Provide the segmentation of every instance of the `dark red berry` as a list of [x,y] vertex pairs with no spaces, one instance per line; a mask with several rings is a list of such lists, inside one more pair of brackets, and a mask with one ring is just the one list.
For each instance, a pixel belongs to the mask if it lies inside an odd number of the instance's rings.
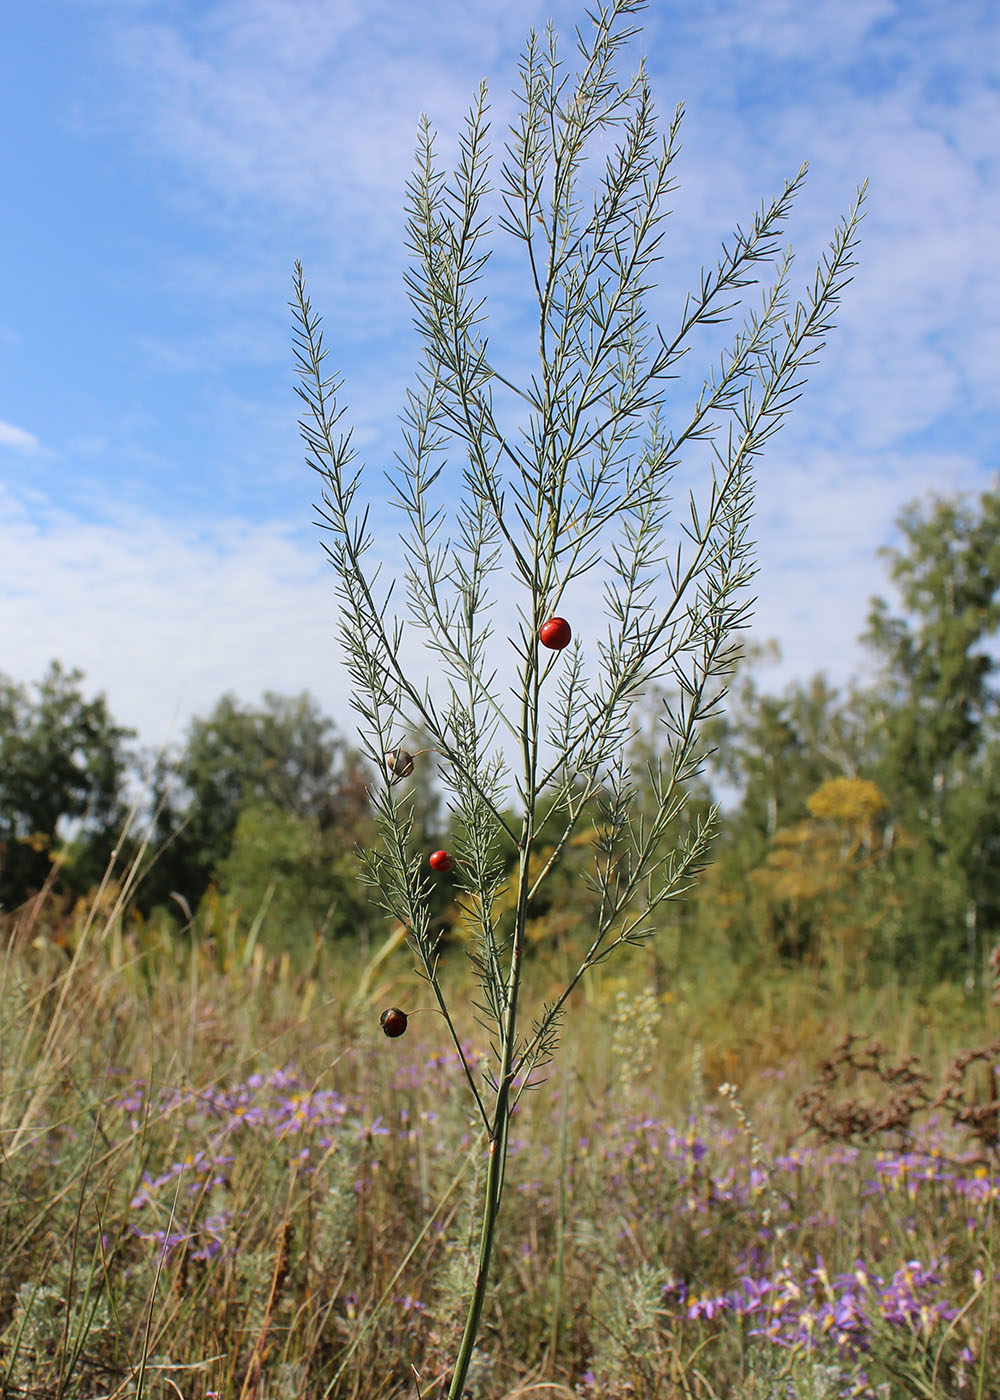
[[402,1010],[396,1007],[392,1007],[385,1010],[380,1016],[380,1026],[387,1037],[396,1038],[404,1034],[407,1028],[408,1018]]
[[453,868],[454,864],[454,860],[449,852],[443,850],[439,850],[432,853],[429,858],[429,863],[432,869],[441,873],[449,873]]
[[570,644],[572,634],[570,624],[562,617],[552,617],[542,625],[539,631],[539,639],[544,646],[553,650],[561,650]]

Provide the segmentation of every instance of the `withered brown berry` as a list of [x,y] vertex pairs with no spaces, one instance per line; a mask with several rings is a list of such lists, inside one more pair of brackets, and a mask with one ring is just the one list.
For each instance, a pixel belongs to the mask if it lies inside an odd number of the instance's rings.
[[404,749],[400,749],[386,754],[386,764],[393,777],[407,777],[413,772],[414,766],[413,756]]

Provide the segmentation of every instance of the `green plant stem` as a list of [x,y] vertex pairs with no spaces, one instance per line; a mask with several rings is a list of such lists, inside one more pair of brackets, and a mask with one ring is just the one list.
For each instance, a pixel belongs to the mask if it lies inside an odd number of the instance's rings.
[[564,1072],[561,1110],[559,1176],[559,1209],[557,1221],[555,1275],[550,1334],[550,1350],[549,1365],[554,1368],[558,1352],[564,1291],[565,1243],[568,1198],[567,1183],[569,1128],[569,1076]]
[[[532,33],[522,60],[523,95],[501,172],[499,228],[524,247],[538,305],[534,371],[521,389],[492,366],[481,281],[490,256],[488,101],[482,86],[470,109],[451,178],[438,165],[430,122],[421,120],[415,173],[408,185],[407,249],[415,259],[405,278],[425,354],[402,418],[404,448],[388,477],[408,527],[402,537],[408,610],[434,655],[434,675],[448,696],[442,709],[405,663],[404,622],[388,611],[396,579],[378,583],[383,562],[365,561],[376,542],[349,433],[339,431],[341,381],[325,374],[321,320],[312,312],[300,263],[295,270],[296,353],[307,460],[324,482],[320,515],[338,577],[341,625],[365,752],[382,775],[399,736],[419,725],[442,760],[459,866],[457,901],[467,924],[476,925],[481,1024],[490,1037],[491,1065],[482,1090],[449,1008],[429,912],[430,885],[413,848],[413,806],[388,780],[373,791],[384,846],[363,856],[364,870],[387,910],[405,925],[472,1092],[488,1142],[478,1260],[447,1398],[461,1400],[483,1316],[503,1191],[511,1114],[554,1051],[560,1018],[578,981],[615,951],[652,935],[654,911],[686,890],[708,857],[717,809],[674,830],[707,756],[705,723],[718,715],[750,608],[745,592],[755,572],[750,531],[754,465],[797,397],[847,282],[863,195],[836,234],[805,299],[789,305],[790,253],[780,254],[780,227],[804,178],[804,167],[735,239],[686,305],[673,340],[648,323],[642,304],[660,250],[681,110],[660,143],[645,68],[622,84],[612,70],[647,0],[600,0],[576,78],[562,71],[551,24],[544,44]],[[587,947],[556,997],[518,1041],[519,995],[530,901],[560,865],[588,817],[594,825]],[[673,434],[661,424],[670,372],[686,351],[689,332],[724,320],[743,307],[743,327]],[[565,659],[539,648],[539,628],[562,607],[581,607],[578,579],[601,568],[608,637],[589,641],[584,626]],[[628,756],[632,707],[668,677],[672,688],[658,716],[664,731],[649,769],[653,808],[640,811]],[[666,533],[680,448],[698,444],[710,453],[708,503],[694,499],[675,543]],[[487,613],[489,580],[509,569],[519,591],[513,627],[505,628],[517,671],[511,707],[492,664],[503,643]],[[756,310],[744,306],[743,291],[772,263],[778,274]],[[516,900],[510,934],[507,873],[510,850],[517,850]],[[612,128],[601,175],[584,150],[591,138],[608,142]],[[497,389],[513,392],[522,421],[512,436],[504,426],[511,406]],[[561,1283],[551,1327],[554,1359],[562,1304]],[[512,791],[523,812],[520,833],[508,814]],[[455,504],[457,449],[465,492]],[[548,846],[530,873],[538,833]]]
[[[509,1079],[501,1079],[498,1091],[493,1134],[490,1140],[479,1254],[472,1295],[448,1393],[448,1400],[460,1400],[464,1387],[477,1337],[486,1294],[502,1185],[504,1155],[509,1096]],[[497,1123],[503,1124],[498,1133]]]
[[[533,804],[529,802],[525,817],[520,860],[518,898],[508,978],[501,1050],[501,1061],[489,1148],[489,1158],[485,1185],[479,1255],[470,1303],[450,1385],[447,1400],[460,1400],[473,1354],[488,1286],[497,1217],[499,1213],[506,1163],[511,1091],[514,1075],[516,1025],[521,965],[530,886],[530,859],[533,841]],[[533,745],[525,744],[526,757],[533,751]],[[529,717],[538,714],[536,705],[529,709]],[[533,765],[528,763],[528,779],[530,783]]]

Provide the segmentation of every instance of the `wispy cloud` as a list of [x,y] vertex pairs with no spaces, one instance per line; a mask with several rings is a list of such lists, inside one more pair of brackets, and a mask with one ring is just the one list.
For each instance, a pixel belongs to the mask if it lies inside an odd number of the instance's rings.
[[[677,163],[681,187],[665,276],[672,281],[672,259],[686,288],[718,239],[808,157],[813,171],[791,236],[812,257],[863,176],[872,178],[863,262],[842,319],[851,347],[840,352],[844,408],[876,446],[934,421],[966,390],[994,411],[1000,404],[989,362],[1000,305],[1000,273],[983,249],[1000,216],[997,150],[985,134],[1000,125],[1000,95],[987,80],[989,36],[1000,37],[982,6],[959,2],[954,9],[888,0],[825,0],[804,10],[792,0],[746,5],[736,0],[714,0],[706,5],[649,10],[642,40],[665,112],[679,96],[687,99],[690,156]],[[321,233],[325,256],[311,271],[342,336],[388,335],[408,314],[400,292],[402,203],[419,110],[426,106],[435,116],[447,155],[480,71],[493,77],[497,145],[512,111],[510,63],[528,29],[554,10],[567,59],[578,6],[520,1],[498,15],[457,4],[418,6],[383,0],[363,6],[314,0],[216,0],[182,23],[138,14],[125,23],[118,11],[117,40],[135,138],[169,154],[211,196],[216,212],[244,210],[259,200]],[[221,337],[239,349],[253,334],[234,325]],[[884,366],[885,381],[874,395],[874,366]]]
[[[34,496],[0,490],[0,556],[5,562],[0,614],[6,656],[16,657],[18,679],[38,678],[53,657],[85,670],[91,687],[107,691],[116,718],[139,728],[147,744],[178,737],[190,716],[206,713],[225,690],[254,701],[267,689],[291,694],[308,688],[352,735],[348,680],[341,658],[333,574],[316,540],[291,521],[253,527],[242,520],[173,523],[134,508],[107,511],[104,520],[89,523]],[[887,591],[877,549],[889,539],[900,501],[933,491],[971,489],[980,484],[976,463],[957,454],[860,459],[845,490],[840,456],[819,452],[799,461],[779,452],[762,480],[755,529],[764,566],[753,587],[758,599],[751,636],[759,640],[780,637],[784,656],[769,675],[777,684],[822,670],[841,685],[865,666],[858,639],[872,594]],[[496,576],[496,661],[503,682],[512,678],[510,646],[520,599],[509,577]],[[600,578],[589,574],[570,598],[577,635],[590,640],[605,632]],[[419,634],[409,632],[403,656],[414,675],[425,675],[427,653]],[[391,529],[383,531],[377,552],[389,577],[400,556]]]
[[0,421],[0,447],[12,449],[17,452],[28,454],[35,454],[41,451],[41,445],[37,436],[26,430],[4,421]]
[[17,679],[37,678],[53,658],[83,668],[92,687],[107,691],[115,717],[140,729],[147,742],[159,743],[193,714],[205,713],[225,690],[253,699],[269,688],[288,693],[310,688],[330,710],[346,714],[346,690],[332,643],[336,620],[332,592],[318,545],[309,552],[285,526],[252,527],[241,521],[218,521],[205,526],[177,525],[136,510],[109,512],[102,522],[83,523],[75,514],[7,490],[0,493],[0,555],[4,560],[4,588],[0,596],[0,628],[5,638],[5,657],[18,657]]
[[[280,517],[251,524],[251,494],[300,472],[286,310],[291,258],[304,256],[314,302],[328,326],[332,368],[346,373],[348,405],[379,513],[414,345],[401,278],[404,193],[420,110],[434,117],[445,162],[480,76],[490,77],[496,151],[514,110],[515,61],[526,31],[553,14],[567,62],[573,62],[573,24],[586,22],[580,0],[514,0],[500,7],[449,0],[207,0],[197,5],[166,5],[157,0],[91,0],[97,61],[76,112],[148,164],[157,197],[184,215],[187,240],[160,253],[164,300],[198,309],[181,323],[150,300],[128,337],[159,386],[149,399],[111,406],[83,439],[58,445],[86,470],[88,520],[73,514],[58,491],[8,492],[0,532],[8,592],[0,601],[7,653],[20,675],[39,674],[52,655],[85,668],[124,719],[161,738],[173,717],[203,711],[228,687],[247,697],[308,686],[348,725],[333,590],[299,503],[313,483],[280,496]],[[996,463],[980,455],[1000,427],[1000,271],[988,250],[1000,217],[1000,101],[994,63],[1000,16],[980,0],[754,0],[650,5],[629,65],[645,50],[661,114],[683,98],[688,109],[659,291],[651,302],[667,329],[720,242],[808,158],[811,173],[788,233],[799,254],[796,288],[801,289],[862,177],[872,182],[856,277],[799,407],[762,466],[755,528],[762,563],[755,635],[782,639],[784,678],[825,668],[842,681],[862,662],[855,640],[884,572],[875,556],[902,504],[928,490],[984,489]],[[505,368],[526,371],[533,344],[524,319],[525,285],[514,258],[499,254],[487,276],[497,313],[490,331]],[[101,502],[102,441],[110,440],[126,464],[118,509]],[[170,437],[171,408],[188,383],[203,394],[187,444]],[[169,523],[154,509],[151,480],[194,498]],[[46,450],[26,429],[0,424],[0,449],[27,454]],[[598,628],[598,588],[578,598],[582,628]],[[210,414],[236,431],[230,448],[211,436]],[[670,405],[684,412],[688,383],[671,386]],[[10,416],[40,422],[12,401]]]

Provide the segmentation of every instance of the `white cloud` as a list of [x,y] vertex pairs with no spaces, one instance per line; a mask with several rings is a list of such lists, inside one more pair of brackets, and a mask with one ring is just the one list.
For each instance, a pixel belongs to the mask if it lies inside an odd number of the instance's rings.
[[[806,13],[792,0],[716,0],[694,9],[649,10],[627,63],[647,48],[664,113],[682,96],[690,101],[677,207],[662,273],[675,292],[688,289],[701,262],[714,259],[717,242],[807,156],[814,168],[790,231],[807,264],[824,245],[860,178],[872,176],[859,273],[840,317],[855,356],[841,356],[840,404],[872,444],[886,444],[946,413],[966,391],[996,409],[995,380],[988,370],[989,331],[1000,308],[1000,272],[981,254],[986,235],[999,219],[995,149],[983,141],[998,107],[979,45],[961,44],[953,16],[888,0],[821,0]],[[309,232],[309,274],[318,306],[335,319],[339,341],[366,353],[407,324],[409,313],[400,285],[403,193],[420,108],[432,111],[447,155],[480,73],[491,72],[497,148],[513,106],[511,62],[530,24],[540,26],[554,8],[567,60],[580,7],[523,0],[487,11],[456,3],[402,6],[394,0],[332,4],[325,0],[216,0],[181,20],[138,11],[126,22],[116,5],[115,41],[127,90],[125,112],[137,143],[167,154],[210,202],[203,212],[247,226],[263,202],[263,225],[295,219]],[[209,330],[200,344],[155,346],[162,363],[195,367],[219,349],[223,357],[267,357],[254,338],[253,315],[234,307],[225,327]],[[958,65],[964,81],[948,99],[934,86],[942,63]],[[207,291],[221,280],[238,296],[239,274],[215,262],[200,281]],[[975,6],[956,5],[966,38],[991,27]],[[758,67],[776,75],[773,92],[756,91],[753,74]]]
[[[1000,222],[1000,158],[991,134],[1000,123],[1000,100],[991,81],[988,53],[996,51],[998,18],[975,4],[938,7],[864,0],[801,7],[788,0],[748,5],[718,0],[685,13],[679,37],[662,18],[654,63],[662,87],[683,82],[690,102],[685,134],[695,178],[682,168],[678,203],[698,237],[725,218],[733,195],[751,202],[804,159],[810,160],[810,176],[788,231],[804,275],[863,176],[871,179],[854,283],[849,287],[819,373],[837,434],[868,449],[896,447],[900,438],[948,421],[971,407],[995,416],[1000,408],[993,330],[1000,319],[1000,269],[987,253]],[[821,424],[827,409],[814,401],[804,411]]]
[[[991,463],[975,463],[959,430],[965,407],[996,414],[1000,272],[983,250],[1000,219],[995,142],[1000,100],[988,84],[984,13],[958,0],[949,8],[878,0],[708,0],[700,6],[650,6],[628,64],[647,49],[663,115],[682,97],[689,108],[662,273],[666,329],[703,262],[714,262],[718,243],[808,157],[812,172],[788,231],[801,254],[795,287],[801,288],[863,175],[873,179],[858,268],[813,381],[761,470],[757,533],[762,567],[755,635],[782,639],[787,677],[827,667],[841,681],[855,668],[868,597],[885,585],[875,550],[888,539],[900,506],[925,490],[981,487]],[[564,58],[571,61],[577,0],[517,0],[504,6],[359,0],[211,0],[193,7],[104,0],[119,67],[96,71],[94,98],[143,153],[155,154],[168,198],[196,202],[190,248],[198,250],[198,220],[222,232],[221,253],[166,252],[165,285],[207,306],[201,331],[143,325],[142,349],[166,372],[277,364],[281,391],[218,388],[216,408],[236,410],[287,458],[280,414],[294,422],[283,302],[291,288],[273,270],[303,252],[315,306],[338,342],[329,363],[348,377],[345,391],[358,447],[388,443],[403,397],[409,311],[400,283],[403,192],[421,107],[435,118],[445,159],[480,75],[491,74],[497,152],[513,105],[511,60],[528,28],[556,9]],[[154,519],[137,488],[134,512],[82,520],[37,496],[8,497],[0,528],[7,596],[0,595],[6,666],[27,680],[56,655],[108,691],[114,713],[153,742],[231,688],[245,698],[306,687],[348,728],[347,688],[337,655],[335,594],[317,542],[290,524]],[[520,284],[512,261],[498,258],[489,278],[500,307],[492,332],[518,329]],[[197,471],[209,499],[236,462],[181,462],[170,439],[162,441],[163,479]],[[0,424],[0,446],[41,451],[33,434]],[[594,597],[584,589],[578,607],[584,631],[597,626]],[[936,77],[943,65],[963,77],[948,93]],[[99,457],[100,434],[75,449]],[[774,75],[773,87],[754,86],[760,69]],[[225,497],[237,515],[243,508],[236,487]],[[102,485],[89,475],[91,512]]]
[[696,8],[693,24],[716,49],[758,50],[772,60],[802,59],[814,55],[818,47],[831,59],[852,57],[877,23],[891,16],[897,8],[893,0],[814,0],[806,9],[796,0],[754,0],[754,4],[741,4],[728,0],[709,0]]
[[0,420],[0,447],[7,447],[19,452],[33,454],[41,451],[41,445],[38,438],[33,434],[21,428]]
[[[377,243],[394,223],[412,156],[422,99],[428,100],[448,129],[459,120],[471,96],[468,81],[447,62],[441,38],[451,6],[403,12],[392,6],[331,5],[323,0],[260,0],[250,3],[205,5],[198,21],[183,26],[141,19],[120,29],[115,43],[133,78],[128,99],[140,142],[151,141],[187,167],[189,173],[226,199],[245,197],[292,203],[300,214],[311,211],[336,220],[335,238],[353,238],[361,249]],[[449,48],[491,29],[485,25],[452,24]]]
[[[268,689],[288,694],[309,688],[349,735],[355,727],[340,649],[334,575],[320,548],[319,534],[281,523],[259,526],[235,519],[208,524],[195,519],[172,522],[123,509],[90,523],[34,494],[0,494],[0,556],[6,561],[0,589],[0,627],[5,639],[4,668],[22,682],[39,677],[53,658],[85,671],[90,689],[106,691],[116,719],[139,729],[144,743],[157,745],[171,734],[177,739],[191,715],[205,714],[226,690],[252,702]],[[884,571],[875,551],[889,539],[899,503],[929,490],[954,491],[978,485],[976,464],[955,454],[845,459],[834,452],[774,453],[761,478],[754,529],[761,566],[752,636],[779,639],[785,656],[776,674],[781,681],[823,670],[842,684],[864,661],[857,643],[871,594],[885,589]],[[599,574],[591,574],[565,598],[577,635],[586,640],[604,632]],[[517,591],[502,573],[495,578],[495,662],[509,683],[512,652],[505,639],[516,627]],[[409,632],[404,651],[405,663],[421,687],[426,676],[440,695],[438,669],[419,632]],[[376,551],[390,571],[398,566],[399,549],[385,528]]]
[[329,711],[344,713],[345,682],[335,661],[335,609],[331,584],[318,545],[310,552],[282,525],[255,527],[239,521],[173,523],[132,510],[90,523],[54,506],[3,492],[0,549],[5,564],[0,600],[0,629],[5,637],[4,668],[23,681],[39,677],[52,658],[85,670],[90,687],[107,691],[115,718],[139,729],[146,743],[158,744],[193,714],[204,713],[227,689],[252,700],[269,688],[288,694],[311,688]]
[[754,532],[759,546],[760,572],[754,584],[758,599],[752,631],[756,640],[778,639],[782,649],[781,666],[769,673],[784,682],[823,671],[839,684],[866,668],[866,655],[856,640],[866,624],[869,601],[875,594],[894,596],[878,551],[893,539],[895,522],[902,504],[933,493],[951,495],[985,487],[978,462],[957,452],[867,453],[846,454],[800,446],[793,457],[784,444],[777,446],[760,474]]

